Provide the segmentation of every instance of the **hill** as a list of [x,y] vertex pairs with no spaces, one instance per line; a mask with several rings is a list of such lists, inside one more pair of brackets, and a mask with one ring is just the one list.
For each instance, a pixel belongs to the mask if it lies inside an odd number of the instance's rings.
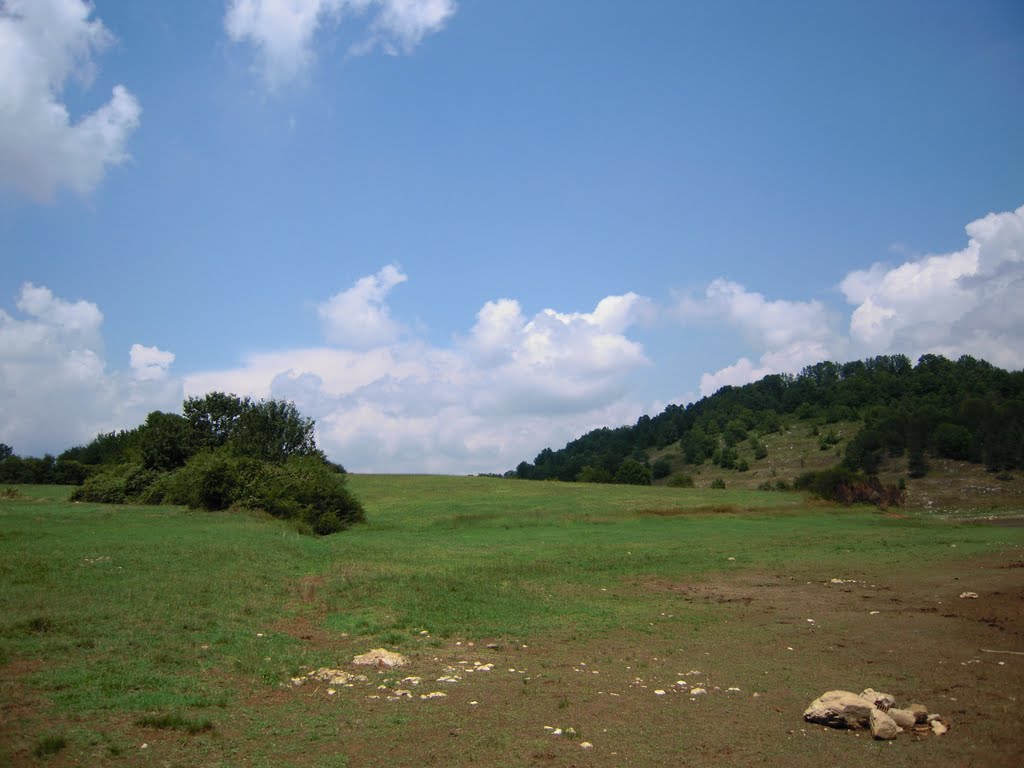
[[729,386],[688,406],[670,405],[658,416],[642,416],[634,425],[593,430],[558,450],[543,449],[532,462],[522,462],[509,475],[524,479],[601,482],[694,484],[707,488],[714,482],[746,488],[786,488],[803,472],[823,469],[840,462],[851,470],[890,477],[922,479],[939,466],[947,475],[954,466],[978,465],[1009,483],[1008,471],[1024,467],[1024,372],[1009,372],[967,355],[953,362],[939,355],[924,355],[914,366],[906,356],[896,355],[843,363],[826,361],[805,368],[797,375],[777,374],[740,387]]

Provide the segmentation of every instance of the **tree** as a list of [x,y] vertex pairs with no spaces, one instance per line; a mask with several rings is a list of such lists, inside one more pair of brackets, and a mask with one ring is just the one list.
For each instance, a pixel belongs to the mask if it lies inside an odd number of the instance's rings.
[[292,456],[309,456],[317,451],[314,434],[315,422],[311,419],[302,416],[292,402],[271,399],[252,404],[241,413],[233,427],[229,441],[234,452],[242,456],[280,463]]
[[212,392],[200,397],[190,397],[185,400],[183,406],[184,417],[188,420],[194,433],[194,437],[197,447],[218,447],[225,444],[229,440],[240,417],[252,404],[249,398],[240,398],[236,395],[219,392]]
[[4,443],[0,443],[0,461],[1,461],[13,455],[13,451],[12,447]]
[[141,427],[140,444],[143,466],[147,469],[162,471],[172,470],[184,465],[193,452],[192,441],[192,431],[188,420],[178,415],[154,411],[148,415],[145,424]]
[[227,445],[235,455],[279,463],[292,456],[309,456],[318,453],[314,435],[315,423],[312,419],[302,416],[292,402],[274,399],[257,401],[219,392],[213,392],[201,397],[188,398],[184,403],[183,411],[192,431],[192,440],[196,448],[216,448]]
[[614,482],[618,484],[645,485],[651,485],[651,472],[647,467],[632,458],[627,458],[619,467],[614,476]]

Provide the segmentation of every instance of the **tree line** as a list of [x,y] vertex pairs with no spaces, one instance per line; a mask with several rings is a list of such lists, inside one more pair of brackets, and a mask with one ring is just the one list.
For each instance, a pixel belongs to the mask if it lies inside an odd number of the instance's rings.
[[71,448],[56,457],[21,458],[8,446],[0,444],[0,482],[79,484],[71,499],[106,503],[181,504],[214,511],[239,506],[261,509],[281,518],[292,519],[300,530],[320,534],[332,533],[364,518],[363,508],[347,489],[344,466],[331,462],[315,443],[315,421],[303,416],[291,402],[280,400],[254,400],[220,392],[185,399],[181,415],[156,411],[150,413],[143,424],[133,429],[99,434],[88,444]]
[[[847,446],[842,465],[851,471],[875,474],[886,457],[907,457],[910,473],[919,476],[928,471],[928,457],[947,457],[981,464],[996,472],[1024,467],[1024,371],[1009,372],[967,355],[953,361],[938,355],[923,355],[914,366],[905,355],[888,355],[844,363],[826,361],[804,368],[798,375],[775,374],[741,387],[728,386],[688,406],[670,405],[658,416],[641,416],[634,425],[593,430],[556,451],[545,447],[532,462],[523,461],[505,476],[527,479],[648,483],[667,469],[646,461],[649,449],[663,449],[676,443],[685,462],[694,466],[709,461],[723,467],[743,469],[735,449],[742,441],[749,441],[756,458],[764,449],[757,437],[780,431],[784,417],[810,420],[826,425],[842,421],[863,421],[863,426]],[[644,466],[646,474],[637,471],[637,463]]]

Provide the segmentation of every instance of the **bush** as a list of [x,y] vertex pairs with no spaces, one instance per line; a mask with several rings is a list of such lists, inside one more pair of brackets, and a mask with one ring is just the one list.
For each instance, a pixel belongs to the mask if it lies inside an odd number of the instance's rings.
[[162,477],[163,473],[148,469],[139,464],[131,463],[124,463],[111,466],[87,478],[82,485],[72,493],[71,499],[75,501],[122,504],[131,502],[142,503],[151,503],[142,499],[147,495],[148,489]]
[[695,487],[695,483],[693,477],[687,474],[677,472],[670,476],[667,482],[667,486],[678,488],[691,488]]
[[725,489],[726,487],[725,481],[721,478],[716,478],[711,482],[710,487],[713,489]]
[[94,475],[72,494],[73,500],[109,503],[180,504],[195,509],[218,511],[237,506],[263,510],[276,517],[296,521],[302,531],[322,535],[336,532],[365,519],[364,509],[347,489],[345,474],[316,456],[296,456],[279,465],[255,459],[233,456],[228,447],[196,454],[181,468],[173,472],[148,470],[137,464],[120,464]]
[[843,466],[837,466],[830,469],[805,473],[797,478],[794,484],[794,489],[807,491],[821,498],[838,502],[847,505],[855,503],[870,503],[882,507],[902,504],[903,494],[896,486],[884,486],[876,476],[867,476]]
[[651,471],[645,466],[639,462],[633,459],[626,459],[619,467],[614,476],[614,482],[618,484],[645,485],[651,485]]
[[662,479],[668,477],[671,473],[671,466],[667,459],[663,458],[660,458],[652,464],[652,473],[653,479]]
[[589,483],[612,483],[613,479],[611,472],[607,469],[603,467],[594,467],[588,465],[583,467],[578,474],[576,478],[576,482]]

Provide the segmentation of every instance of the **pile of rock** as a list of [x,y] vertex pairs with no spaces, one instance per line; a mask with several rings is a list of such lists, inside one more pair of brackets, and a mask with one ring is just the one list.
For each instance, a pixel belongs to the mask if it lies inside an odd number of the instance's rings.
[[829,691],[813,701],[804,713],[804,720],[837,728],[860,729],[870,729],[872,736],[877,739],[892,739],[902,732],[932,733],[936,735],[943,735],[948,729],[941,715],[929,713],[925,706],[913,703],[907,708],[895,708],[896,701],[892,696],[868,688],[858,695],[851,692],[839,690]]

